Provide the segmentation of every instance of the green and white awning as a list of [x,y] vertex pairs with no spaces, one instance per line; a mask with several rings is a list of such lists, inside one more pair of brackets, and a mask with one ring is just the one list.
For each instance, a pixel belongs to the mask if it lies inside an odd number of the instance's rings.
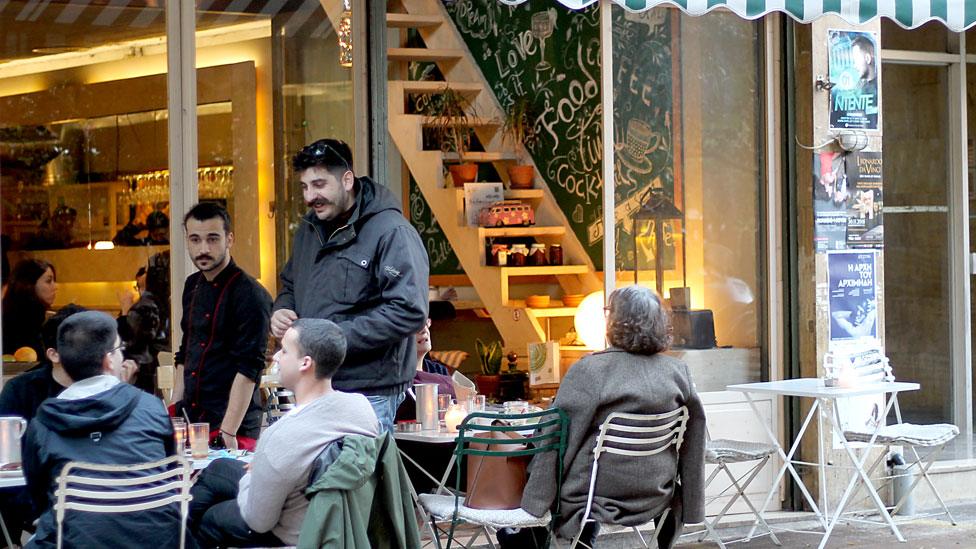
[[[976,24],[976,0],[611,0],[616,4],[630,11],[642,11],[664,5],[674,6],[691,15],[701,15],[717,8],[726,8],[746,19],[755,19],[772,12],[784,13],[801,22],[810,22],[826,14],[834,14],[853,24],[865,23],[877,17],[886,17],[906,28],[914,28],[933,20],[940,21],[953,31],[960,32]],[[556,0],[569,9],[580,9],[596,3],[600,0]],[[520,4],[527,0],[499,0],[507,4]]]

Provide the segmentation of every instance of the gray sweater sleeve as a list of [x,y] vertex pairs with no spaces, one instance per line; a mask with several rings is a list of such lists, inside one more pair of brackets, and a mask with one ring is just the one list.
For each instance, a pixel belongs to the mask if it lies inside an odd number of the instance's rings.
[[295,480],[284,474],[279,473],[267,458],[266,454],[258,453],[252,462],[250,471],[240,480],[237,502],[241,512],[241,516],[252,530],[261,533],[270,531],[278,523],[286,499],[290,492]]

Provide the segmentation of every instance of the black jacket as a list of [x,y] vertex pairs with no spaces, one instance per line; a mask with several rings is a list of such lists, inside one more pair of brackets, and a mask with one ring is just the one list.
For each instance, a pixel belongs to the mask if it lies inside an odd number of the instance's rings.
[[44,400],[50,397],[56,396],[65,388],[55,381],[52,374],[53,365],[45,360],[38,365],[6,382],[0,395],[0,415],[12,415],[22,417],[29,422],[33,417]]
[[324,235],[313,211],[306,214],[295,235],[292,255],[280,276],[281,286],[273,309],[292,309],[300,317],[324,318],[337,322],[347,339],[347,355],[344,363],[332,380],[337,390],[370,394],[391,394],[402,390],[413,378],[416,361],[414,334],[421,329],[427,314],[428,277],[429,269],[428,257],[416,229],[407,222],[397,201],[390,191],[367,178],[356,178],[357,206],[349,222],[330,235]]
[[[36,508],[43,511],[34,538],[28,547],[54,547],[56,543],[56,527],[52,510],[56,480],[64,465],[71,461],[107,464],[134,464],[160,460],[174,453],[173,430],[168,416],[160,400],[128,384],[121,383],[91,397],[74,400],[50,399],[42,404],[27,430],[22,451],[24,474]],[[65,547],[144,547],[151,535],[153,549],[175,548],[179,546],[179,509],[175,506],[129,514],[81,514],[69,512],[64,526]]]

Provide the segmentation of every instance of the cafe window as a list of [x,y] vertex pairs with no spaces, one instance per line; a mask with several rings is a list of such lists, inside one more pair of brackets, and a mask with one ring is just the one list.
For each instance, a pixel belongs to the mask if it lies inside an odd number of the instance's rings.
[[[116,313],[135,300],[136,285],[156,293],[165,331],[170,292],[169,226],[177,221],[169,207],[165,14],[163,8],[91,4],[84,2],[43,2],[11,1],[0,12],[0,24],[6,36],[0,48],[0,184],[4,270],[27,259],[40,259],[53,265],[58,285],[52,309],[70,302]],[[4,309],[4,329],[8,331],[26,312]],[[217,105],[206,116],[223,117]]]
[[[762,195],[764,184],[764,116],[761,23],[747,21],[720,10],[694,18],[672,9],[659,8],[643,14],[625,14],[614,19],[615,164],[618,212],[617,283],[634,281],[658,289],[671,300],[675,331],[675,353],[689,364],[700,391],[722,391],[726,384],[761,381],[764,301]],[[628,219],[620,219],[620,211],[630,212]],[[633,216],[643,205],[646,215]]]

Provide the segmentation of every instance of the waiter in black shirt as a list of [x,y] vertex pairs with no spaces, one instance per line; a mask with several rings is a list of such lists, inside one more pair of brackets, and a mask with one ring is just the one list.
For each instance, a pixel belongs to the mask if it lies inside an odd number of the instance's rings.
[[253,278],[236,265],[229,254],[234,240],[229,214],[220,204],[207,202],[194,205],[184,218],[188,254],[199,271],[187,277],[183,292],[182,341],[176,357],[177,372],[174,398],[178,415],[186,414],[192,422],[209,422],[212,438],[221,437],[227,449],[253,449],[260,430],[261,408],[257,384],[263,367],[269,330],[271,302],[270,294]]

